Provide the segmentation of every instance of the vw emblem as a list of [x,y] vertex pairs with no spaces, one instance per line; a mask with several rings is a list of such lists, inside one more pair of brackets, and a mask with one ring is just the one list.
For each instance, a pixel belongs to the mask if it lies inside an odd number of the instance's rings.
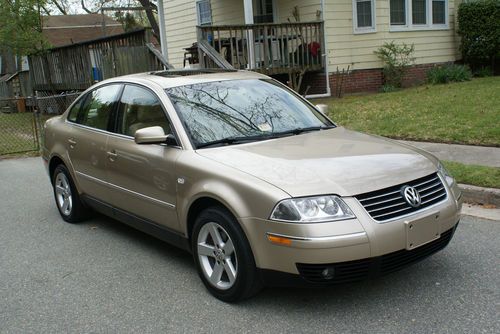
[[406,186],[402,188],[401,192],[404,198],[409,205],[415,208],[420,206],[421,202],[421,200],[419,192],[414,188],[410,186]]

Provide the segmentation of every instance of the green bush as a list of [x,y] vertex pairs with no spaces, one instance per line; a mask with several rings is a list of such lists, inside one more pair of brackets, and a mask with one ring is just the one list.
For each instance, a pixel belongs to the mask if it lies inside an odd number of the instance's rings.
[[384,84],[381,88],[381,92],[387,93],[392,92],[397,90],[397,88],[389,84]]
[[489,67],[481,67],[477,69],[476,69],[473,74],[476,77],[488,77],[493,75],[492,69]]
[[461,37],[461,45],[460,47],[464,61],[469,64],[474,69],[479,66],[487,64],[493,69],[500,55],[500,0],[481,0],[479,1],[461,3],[458,10],[458,33]]
[[440,66],[436,66],[430,69],[427,73],[427,81],[432,84],[442,84],[452,82],[459,82],[471,80],[472,74],[470,70],[467,66],[454,64],[448,64]]
[[400,45],[396,44],[394,41],[383,43],[383,46],[374,52],[378,57],[378,58],[384,62],[383,75],[384,73],[384,86],[396,88],[401,87],[403,78],[409,66],[413,64],[415,60],[413,56],[414,50],[414,45],[408,45],[404,43]]

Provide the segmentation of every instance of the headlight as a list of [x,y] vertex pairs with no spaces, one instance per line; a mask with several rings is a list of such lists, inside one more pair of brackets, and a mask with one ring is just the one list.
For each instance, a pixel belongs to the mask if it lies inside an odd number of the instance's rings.
[[336,196],[330,195],[332,196],[322,196],[302,198],[287,199],[280,202],[276,205],[271,214],[270,219],[273,220],[293,222],[323,222],[355,218],[355,216],[343,200]]
[[449,186],[453,185],[453,184],[455,181],[453,177],[446,169],[441,162],[438,162],[437,169],[438,167],[438,171],[440,174],[446,181]]

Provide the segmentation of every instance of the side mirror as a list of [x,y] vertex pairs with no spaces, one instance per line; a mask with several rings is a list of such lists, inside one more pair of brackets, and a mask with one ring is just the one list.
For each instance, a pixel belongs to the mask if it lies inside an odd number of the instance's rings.
[[321,112],[326,115],[328,115],[328,105],[324,104],[320,104],[316,105],[316,108]]
[[175,138],[172,134],[166,135],[162,127],[158,126],[151,126],[153,127],[148,127],[137,130],[134,135],[134,139],[137,144],[153,144],[168,143],[169,137],[175,142]]

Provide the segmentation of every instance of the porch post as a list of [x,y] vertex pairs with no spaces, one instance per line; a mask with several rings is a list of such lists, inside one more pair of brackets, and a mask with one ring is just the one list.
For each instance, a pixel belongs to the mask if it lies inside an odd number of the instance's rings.
[[[247,48],[249,65],[249,69],[255,68],[255,54],[254,49],[255,45],[254,38],[253,29],[249,29],[246,33],[247,37]],[[254,24],[253,15],[253,0],[243,0],[244,4],[245,24]]]

